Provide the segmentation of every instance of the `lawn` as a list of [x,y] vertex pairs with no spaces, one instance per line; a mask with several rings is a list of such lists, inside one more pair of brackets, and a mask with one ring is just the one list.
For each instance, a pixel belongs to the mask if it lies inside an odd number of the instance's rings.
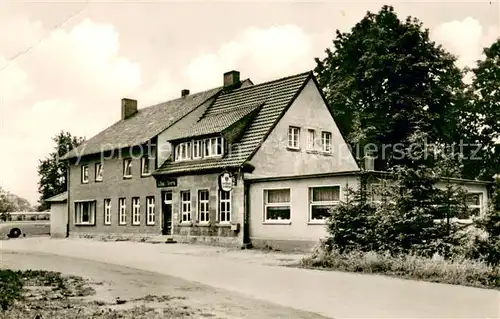
[[179,297],[147,295],[143,297],[130,300],[117,300],[113,303],[106,302],[93,298],[87,298],[96,294],[94,287],[100,283],[92,282],[76,276],[66,276],[57,272],[32,270],[22,271],[14,271],[7,269],[0,269],[0,303],[2,310],[0,314],[0,318],[40,318],[62,319],[71,318],[132,318],[136,319],[149,318],[190,318],[204,316],[204,314],[190,309],[186,306],[173,305],[171,301]]

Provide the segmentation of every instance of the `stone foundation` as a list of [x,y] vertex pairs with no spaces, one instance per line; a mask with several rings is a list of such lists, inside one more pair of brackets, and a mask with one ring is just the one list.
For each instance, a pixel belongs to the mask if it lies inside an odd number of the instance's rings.
[[243,245],[238,237],[230,237],[208,236],[189,236],[176,235],[172,236],[174,240],[180,243],[199,244],[204,244],[214,246],[230,247],[235,248],[239,248]]
[[214,246],[230,247],[235,248],[239,248],[243,245],[239,241],[239,237],[229,237],[207,236],[190,236],[176,235],[170,236],[147,234],[121,233],[89,233],[77,232],[75,233],[70,233],[70,238],[77,238],[92,239],[100,241],[127,241],[151,243],[164,243],[168,240],[173,240],[178,243],[199,244],[204,244]]
[[318,242],[313,241],[297,240],[284,240],[262,239],[251,239],[251,243],[253,248],[265,250],[270,250],[286,252],[309,253],[318,245]]

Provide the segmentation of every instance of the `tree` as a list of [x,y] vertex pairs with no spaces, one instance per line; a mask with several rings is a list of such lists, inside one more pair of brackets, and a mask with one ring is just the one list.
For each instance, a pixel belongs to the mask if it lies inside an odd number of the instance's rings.
[[9,214],[8,213],[12,211],[13,211],[13,206],[8,197],[8,193],[0,187],[0,220],[4,221],[8,219]]
[[[408,143],[409,136],[416,132],[417,127],[424,132],[428,132],[428,143],[450,144],[457,140],[460,134],[461,109],[464,102],[464,84],[462,80],[463,73],[455,64],[456,58],[430,40],[428,29],[423,30],[422,25],[417,19],[407,18],[404,22],[399,19],[391,6],[384,6],[377,14],[369,13],[347,33],[336,32],[336,37],[333,42],[334,50],[327,49],[325,59],[316,58],[315,72],[341,132],[352,146],[360,147],[364,157],[363,150],[366,145],[371,144],[377,147],[376,169],[383,170],[395,165],[407,165],[408,159],[395,156],[394,146]],[[379,154],[384,146],[391,146],[385,149],[385,154]]]
[[21,197],[4,190],[4,189],[0,187],[0,220],[4,220],[4,221],[9,219],[9,212],[33,211],[33,208],[29,202],[25,199]]
[[54,151],[50,153],[48,157],[39,161],[38,171],[39,177],[38,189],[41,196],[39,201],[40,205],[39,210],[44,210],[48,209],[48,205],[45,200],[67,190],[67,167],[65,162],[60,160],[62,156],[74,148],[82,144],[85,140],[85,138],[72,136],[69,132],[62,131],[53,138],[55,144]]
[[465,122],[464,129],[467,133],[469,140],[474,141],[481,146],[479,153],[471,154],[479,148],[475,147],[467,152],[475,157],[470,156],[466,162],[465,177],[472,178],[478,177],[479,178],[493,181],[494,174],[500,174],[500,38],[489,47],[483,50],[485,56],[484,60],[478,62],[476,67],[472,69],[472,82],[467,91],[470,102],[467,106],[467,119]]

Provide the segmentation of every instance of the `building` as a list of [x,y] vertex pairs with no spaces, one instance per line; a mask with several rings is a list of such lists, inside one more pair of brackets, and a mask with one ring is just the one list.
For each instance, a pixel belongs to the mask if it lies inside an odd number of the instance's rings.
[[223,86],[196,94],[183,90],[180,98],[154,106],[138,109],[136,100],[122,99],[121,120],[66,155],[69,166],[69,233],[78,236],[113,234],[168,235],[181,242],[194,241],[239,246],[250,243],[256,247],[299,248],[310,247],[326,234],[324,219],[330,207],[342,199],[347,187],[357,188],[361,170],[337,127],[312,71],[256,85],[249,80],[240,81],[240,72],[230,71],[223,75]]
[[68,211],[67,192],[64,192],[47,199],[46,202],[50,202],[50,236],[54,238],[63,238],[67,237],[68,231]]

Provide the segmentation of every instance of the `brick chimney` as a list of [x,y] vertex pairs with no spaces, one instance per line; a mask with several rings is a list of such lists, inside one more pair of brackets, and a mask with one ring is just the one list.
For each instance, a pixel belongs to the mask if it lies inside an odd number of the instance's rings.
[[125,120],[137,113],[137,100],[129,99],[124,97],[121,101],[121,120]]
[[240,82],[240,72],[238,71],[233,70],[225,73],[224,72],[223,81],[223,85],[224,89],[231,89],[236,87],[239,86]]
[[190,94],[190,91],[187,89],[183,89],[181,92],[181,97],[184,97]]

